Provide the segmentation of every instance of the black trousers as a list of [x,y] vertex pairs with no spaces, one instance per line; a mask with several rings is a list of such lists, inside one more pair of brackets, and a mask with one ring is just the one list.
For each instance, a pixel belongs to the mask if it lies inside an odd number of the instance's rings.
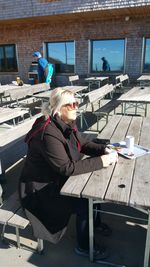
[[[88,200],[86,199],[72,198],[72,201],[74,212],[76,215],[76,225],[77,241],[77,245],[81,248],[88,250],[89,248],[89,219],[88,204]],[[94,223],[94,227],[98,227],[100,224],[101,223],[100,214],[99,212],[94,212],[93,215]],[[94,207],[94,209],[100,209],[100,204],[95,204]],[[71,198],[70,199],[71,201]]]

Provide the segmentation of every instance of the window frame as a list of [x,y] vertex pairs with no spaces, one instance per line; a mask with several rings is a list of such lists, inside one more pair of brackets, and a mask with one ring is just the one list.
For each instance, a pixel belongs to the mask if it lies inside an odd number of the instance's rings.
[[13,48],[14,55],[13,60],[13,66],[17,65],[15,66],[17,67],[12,70],[6,68],[3,70],[0,69],[0,72],[1,74],[6,73],[14,73],[18,72],[18,64],[17,49],[16,44],[0,44],[0,48],[1,47],[3,48],[4,56],[4,61],[7,60],[6,53],[6,47],[12,46]]
[[[126,63],[126,58],[127,42],[127,38],[118,38],[112,39],[112,38],[110,39],[90,39],[89,42],[89,63],[88,65],[89,73],[94,74],[101,73],[103,75],[107,73],[108,74],[116,74],[125,73]],[[101,71],[93,71],[92,68],[92,64],[93,54],[92,56],[93,50],[93,41],[112,41],[110,40],[115,41],[120,40],[124,40],[124,45],[123,62],[123,71],[115,70],[105,71],[99,70]]]
[[149,72],[146,70],[144,70],[145,61],[146,51],[146,42],[147,44],[146,40],[149,39],[150,41],[150,37],[143,37],[143,40],[142,51],[143,49],[142,54],[142,61],[141,59],[142,64],[141,69],[141,73],[146,74],[150,74],[150,69]]
[[[74,66],[73,64],[74,68],[74,72],[55,72],[56,75],[68,75],[75,74],[76,68],[76,64],[75,51],[76,45],[75,40],[70,40],[64,41],[65,40],[61,41],[53,41],[45,42],[44,44],[46,57],[48,61],[48,44],[53,43],[53,44],[56,43],[73,43],[73,47],[74,51],[73,55],[74,57]],[[54,65],[54,71],[55,69],[55,63],[51,63]]]

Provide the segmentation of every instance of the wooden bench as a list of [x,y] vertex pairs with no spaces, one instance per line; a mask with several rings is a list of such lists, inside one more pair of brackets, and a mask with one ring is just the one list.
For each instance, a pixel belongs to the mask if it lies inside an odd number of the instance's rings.
[[23,108],[24,110],[28,110],[30,115],[31,118],[32,116],[32,111],[38,108],[38,109],[40,108],[42,104],[42,100],[40,99],[35,98],[37,97],[31,97],[21,100],[18,101],[17,106]]
[[69,76],[69,81],[72,86],[73,86],[73,82],[75,82],[79,81],[79,76],[77,75],[72,75],[74,76]]
[[78,116],[80,116],[80,126],[82,130],[83,124],[83,120],[88,128],[88,124],[85,118],[84,114],[84,112],[85,114],[90,103],[92,110],[93,113],[94,111],[94,104],[98,102],[99,104],[99,109],[100,107],[100,102],[104,97],[105,96],[112,93],[114,89],[113,85],[111,84],[107,84],[99,88],[94,90],[95,91],[90,91],[89,93],[85,94],[83,101],[83,102],[80,106],[78,112]]
[[94,105],[95,103],[99,103],[99,108],[100,106],[100,102],[105,96],[109,94],[112,95],[112,94],[114,90],[114,86],[111,84],[107,84],[95,90],[90,92],[86,95],[88,98],[90,105],[91,103],[92,111],[94,111]]
[[[113,111],[115,115],[116,111],[116,109],[120,104],[121,106],[121,101],[120,101],[116,99],[113,99],[108,102],[108,103],[101,107],[97,110],[94,112],[93,113],[97,118],[97,131],[99,131],[99,123],[101,118],[103,117],[105,120],[107,125],[108,121],[108,118],[111,112]],[[122,106],[122,112],[121,112],[123,115],[123,108]]]
[[[25,229],[29,224],[30,223],[22,209],[20,204],[19,197],[17,192],[16,192],[10,196],[7,200],[5,200],[3,204],[0,208],[0,224],[3,225],[2,230],[1,237],[3,241],[5,238],[5,231],[7,226],[10,226],[15,228],[16,235],[16,239],[17,247],[19,248],[21,247],[20,240],[20,235],[19,230],[21,229]],[[39,239],[37,240],[38,244],[37,248],[39,253],[41,253],[43,249],[43,240]]]
[[129,82],[129,76],[126,74],[121,74],[123,75],[116,76],[115,81],[115,93],[123,93],[127,90],[128,90],[127,84],[128,86]]
[[[108,117],[113,110],[115,114],[115,110],[121,103],[121,102],[115,99],[111,99],[107,104],[101,107],[100,104],[101,104],[101,100],[108,94],[112,94],[114,90],[114,86],[111,84],[106,84],[98,89],[88,93],[87,96],[91,105],[92,109],[92,113],[97,117],[97,131],[99,131],[99,121],[102,116],[105,120],[107,125],[108,121]],[[95,111],[94,103],[98,103],[99,108]]]

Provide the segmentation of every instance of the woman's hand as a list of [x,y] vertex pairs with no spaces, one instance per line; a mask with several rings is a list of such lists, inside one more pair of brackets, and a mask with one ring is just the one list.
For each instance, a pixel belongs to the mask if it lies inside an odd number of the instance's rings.
[[111,150],[111,152],[106,154],[107,155],[102,155],[101,157],[103,164],[103,166],[104,168],[109,166],[110,165],[115,164],[118,160],[118,154],[115,150]]
[[111,153],[112,152],[112,148],[110,147],[106,147],[104,151],[104,152],[106,155]]

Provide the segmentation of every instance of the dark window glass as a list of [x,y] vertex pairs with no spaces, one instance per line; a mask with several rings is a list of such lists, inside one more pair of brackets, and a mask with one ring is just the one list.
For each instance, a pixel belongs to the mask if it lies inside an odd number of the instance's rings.
[[122,39],[120,40],[95,40],[91,41],[91,71],[93,72],[108,71],[112,71],[123,72],[124,66],[125,43],[125,40]]
[[144,58],[143,71],[146,72],[150,72],[150,38],[146,38],[145,41],[145,48],[144,55],[145,53]]
[[17,67],[16,52],[15,45],[0,45],[0,72],[13,72],[18,71]]
[[74,73],[75,58],[74,43],[75,42],[72,41],[68,42],[60,42],[48,43],[46,44],[47,56],[49,62],[53,64],[54,64],[55,72],[58,73]]

